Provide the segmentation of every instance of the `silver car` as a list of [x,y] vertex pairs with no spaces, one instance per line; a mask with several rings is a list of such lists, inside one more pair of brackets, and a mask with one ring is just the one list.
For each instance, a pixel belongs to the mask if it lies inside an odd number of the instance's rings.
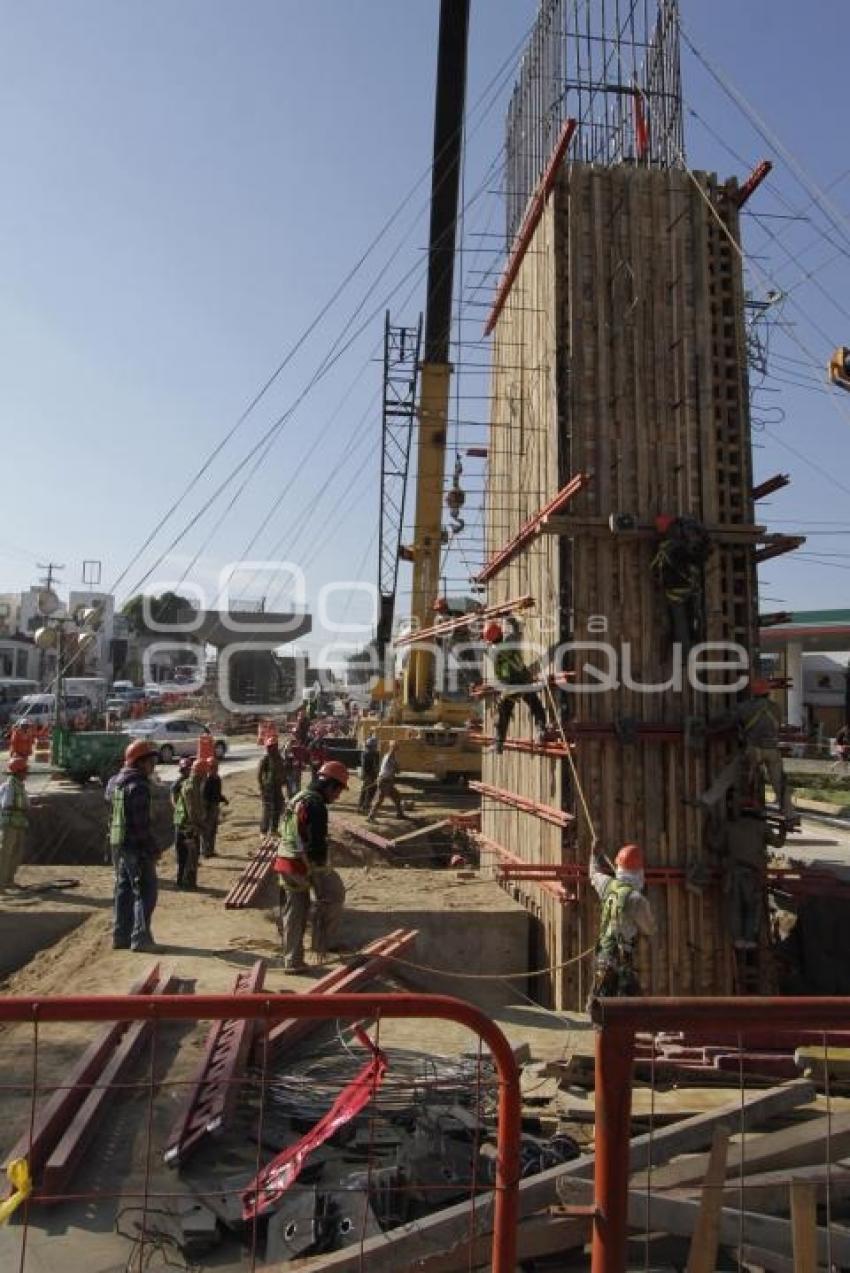
[[[178,757],[196,755],[198,748],[198,739],[202,736],[213,736],[209,727],[199,720],[182,716],[159,716],[140,720],[126,726],[124,732],[133,737],[152,741],[157,746],[159,762],[166,764]],[[221,737],[215,739],[214,754],[220,760],[227,754],[227,742]]]

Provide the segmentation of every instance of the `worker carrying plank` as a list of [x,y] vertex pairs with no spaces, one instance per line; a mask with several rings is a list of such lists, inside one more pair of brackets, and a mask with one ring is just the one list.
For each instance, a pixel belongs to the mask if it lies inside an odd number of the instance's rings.
[[154,743],[139,739],[129,744],[124,753],[124,764],[113,784],[110,829],[110,845],[115,863],[113,948],[140,951],[155,950],[151,929],[151,921],[158,897],[156,862],[159,855],[151,824],[151,778],[159,755]]
[[655,518],[655,527],[660,537],[651,564],[651,571],[664,592],[668,610],[671,644],[681,646],[683,657],[687,657],[692,646],[704,639],[703,575],[705,563],[713,547],[708,533],[696,517],[660,515]]
[[283,949],[284,972],[304,971],[304,938],[310,912],[311,890],[315,899],[313,914],[313,946],[320,954],[333,949],[345,899],[345,889],[341,877],[329,864],[328,839],[328,808],[348,786],[348,769],[340,761],[327,761],[317,775],[287,806],[283,818],[280,842],[273,866],[280,888],[280,927]]
[[521,698],[528,706],[537,729],[537,741],[541,743],[546,739],[547,716],[544,705],[534,683],[532,675],[518,648],[518,625],[514,624],[512,632],[508,633],[501,622],[492,620],[484,625],[482,636],[489,646],[495,684],[500,691],[496,708],[495,740],[490,749],[497,754],[502,753],[517,699]]
[[28,768],[26,756],[12,754],[7,763],[8,778],[0,787],[0,888],[9,889],[15,885],[15,876],[22,859],[28,824],[28,800],[25,784]]
[[754,950],[758,948],[764,916],[768,847],[780,848],[785,842],[785,828],[773,828],[768,824],[763,810],[755,799],[745,799],[736,810],[737,801],[732,798],[730,814],[725,823],[725,834],[721,848],[729,935],[736,950]]
[[599,933],[595,955],[595,975],[588,1002],[597,998],[641,995],[641,989],[634,964],[635,952],[639,935],[651,937],[655,934],[655,922],[651,907],[643,892],[645,881],[643,852],[637,844],[627,844],[620,849],[615,860],[615,873],[613,877],[605,870],[606,860],[594,850],[590,864],[590,881],[602,902]]

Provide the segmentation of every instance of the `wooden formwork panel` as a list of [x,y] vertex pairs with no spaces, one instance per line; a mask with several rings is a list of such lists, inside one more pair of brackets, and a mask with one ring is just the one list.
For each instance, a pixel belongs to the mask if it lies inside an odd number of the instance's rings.
[[[692,514],[708,525],[752,525],[750,436],[741,275],[734,190],[686,173],[571,165],[563,171],[495,331],[488,491],[487,549],[493,553],[576,472],[591,470],[593,481],[569,505],[579,528],[569,535],[541,535],[489,583],[490,603],[530,592],[537,606],[523,622],[525,638],[545,651],[561,642],[607,642],[638,684],[664,685],[672,675],[665,606],[651,575],[652,539],[582,532],[581,523],[629,512],[645,523],[659,513]],[[580,688],[567,696],[566,713],[578,723],[664,722],[683,728],[680,740],[624,743],[613,735],[578,743],[574,760],[602,848],[611,854],[626,840],[642,842],[649,864],[688,871],[692,881],[650,888],[660,938],[641,953],[645,985],[655,993],[729,993],[731,966],[718,885],[699,885],[699,869],[711,870],[698,796],[729,755],[729,737],[708,740],[694,726],[731,708],[729,694],[697,694],[686,682],[681,690],[646,693],[625,684],[605,693]],[[567,833],[516,810],[483,807],[483,833],[528,862],[588,862],[590,832],[564,761],[508,752],[485,760],[484,781],[572,811],[577,821]],[[556,1006],[578,1008],[587,990],[589,966],[573,962],[595,938],[599,904],[586,888],[566,906],[527,881],[513,885],[538,917]],[[716,544],[705,571],[706,638],[753,647],[757,623],[754,557],[751,546]],[[610,671],[610,654],[587,647],[569,656],[581,682],[583,664]],[[526,733],[532,728],[524,705],[519,705],[512,728]]]

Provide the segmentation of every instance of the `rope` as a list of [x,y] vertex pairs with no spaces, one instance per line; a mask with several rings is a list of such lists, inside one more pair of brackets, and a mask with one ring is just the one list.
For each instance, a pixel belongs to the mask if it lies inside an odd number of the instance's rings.
[[456,972],[418,963],[393,955],[386,955],[381,957],[391,963],[400,964],[418,971],[425,972],[453,979],[480,981],[501,981],[525,979],[531,977],[549,975],[583,960],[595,951],[595,945],[566,961],[535,970],[528,970],[512,973],[479,974]]
[[544,687],[549,699],[550,706],[555,719],[565,747],[567,760],[569,764],[575,789],[579,798],[583,814],[587,823],[591,838],[591,855],[598,841],[598,837],[595,825],[593,821],[575,763],[572,756],[572,749],[564,729],[560,714],[557,709],[551,685],[548,680],[544,680]]

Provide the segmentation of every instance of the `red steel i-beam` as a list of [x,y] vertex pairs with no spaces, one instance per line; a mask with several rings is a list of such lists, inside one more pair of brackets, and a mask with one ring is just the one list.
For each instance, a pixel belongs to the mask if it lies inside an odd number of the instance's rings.
[[756,166],[751,174],[742,184],[736,193],[734,201],[739,209],[743,207],[766,179],[769,175],[773,168],[773,163],[768,160],[763,160]]
[[755,502],[789,485],[791,480],[789,475],[783,474],[777,474],[757,485],[752,488],[752,497]]
[[557,515],[570,500],[587,486],[591,479],[591,474],[581,471],[573,477],[548,503],[529,519],[525,523],[509,543],[496,553],[475,578],[476,583],[486,583],[516,556],[539,532],[548,518]]
[[604,1030],[597,1033],[595,1041],[595,1085],[594,1180],[595,1204],[591,1273],[621,1273],[627,1266],[629,1157],[631,1118],[632,1069],[635,1055],[634,1028]]
[[504,273],[497,289],[493,305],[485,326],[484,335],[489,336],[494,330],[518,274],[527,251],[542,216],[546,203],[555,183],[559,168],[578,125],[577,120],[570,118],[565,121],[548,164],[543,174],[517,235]]
[[575,820],[572,814],[549,805],[528,799],[506,789],[499,788],[483,782],[475,781],[469,783],[469,789],[478,792],[484,798],[493,800],[529,814],[549,823],[565,828],[571,825]]
[[[518,1063],[502,1030],[474,1005],[449,996],[407,993],[403,994],[341,994],[330,997],[312,994],[288,996],[241,995],[151,996],[33,996],[0,998],[0,1022],[46,1023],[51,1022],[210,1020],[255,1019],[271,1023],[284,1017],[359,1020],[368,1019],[441,1019],[460,1024],[479,1036],[491,1052],[499,1079],[496,1173],[493,1207],[492,1273],[515,1273],[517,1258],[518,1191],[520,1175],[520,1137],[521,1103]],[[38,1195],[33,1193],[31,1201],[38,1202]]]

